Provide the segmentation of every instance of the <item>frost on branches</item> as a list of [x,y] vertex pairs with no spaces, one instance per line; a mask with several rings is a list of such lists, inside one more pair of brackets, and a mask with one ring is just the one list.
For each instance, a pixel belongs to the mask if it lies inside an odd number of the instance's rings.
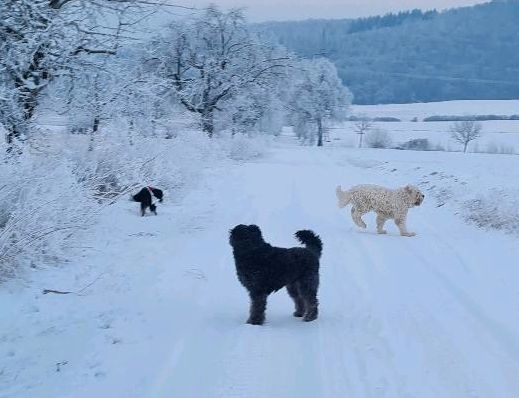
[[326,125],[330,122],[344,120],[347,110],[352,100],[352,94],[342,84],[338,77],[335,66],[330,62],[324,59],[299,61],[297,76],[290,95],[289,106],[291,113],[292,122],[299,137],[313,143],[317,137],[317,145],[322,147]]
[[[179,102],[189,111],[199,115],[202,130],[210,137],[215,133],[215,113],[224,111],[231,101],[248,94],[271,88],[277,78],[284,75],[289,58],[284,52],[263,43],[249,31],[241,12],[236,10],[223,12],[211,6],[206,12],[186,22],[175,22],[170,28],[170,33],[163,38],[157,40],[154,57],[157,64],[157,72],[168,88],[174,92]],[[261,117],[263,113],[260,108],[254,115],[255,100],[251,100],[249,106],[242,100],[241,105],[246,107],[243,120],[237,115],[233,121],[247,125],[255,124]]]
[[133,0],[86,2],[75,0],[2,0],[0,4],[0,91],[0,126],[5,132],[8,149],[15,145],[15,141],[27,137],[30,131],[30,126],[42,96],[49,84],[56,79],[79,74],[88,65],[102,68],[102,63],[97,59],[87,59],[89,55],[106,56],[115,55],[124,35],[131,35],[130,27],[134,27],[137,10],[141,10],[143,2]]

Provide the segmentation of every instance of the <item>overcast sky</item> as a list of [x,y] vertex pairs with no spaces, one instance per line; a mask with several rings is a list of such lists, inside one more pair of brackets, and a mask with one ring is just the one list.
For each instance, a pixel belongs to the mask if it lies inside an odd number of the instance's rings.
[[312,18],[347,18],[379,14],[389,12],[416,8],[429,9],[435,8],[440,9],[456,7],[486,2],[490,0],[362,0],[215,0],[211,1],[199,0],[171,0],[171,3],[188,6],[203,7],[210,3],[214,3],[224,8],[235,7],[245,7],[248,19],[252,22],[276,20],[296,20]]

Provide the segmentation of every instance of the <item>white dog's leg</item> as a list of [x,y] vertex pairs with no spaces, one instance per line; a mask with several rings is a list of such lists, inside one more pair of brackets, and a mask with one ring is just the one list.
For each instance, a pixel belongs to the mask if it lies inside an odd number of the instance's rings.
[[406,222],[406,214],[404,214],[396,217],[395,218],[395,223],[399,229],[401,237],[402,236],[404,236],[411,237],[416,235],[416,233],[407,231]]
[[376,223],[377,225],[377,233],[382,234],[386,234],[387,232],[388,231],[384,230],[384,225],[387,220],[387,218],[383,215],[379,213],[377,213]]
[[352,218],[356,225],[360,227],[361,228],[365,229],[368,227],[367,226],[361,217],[366,213],[364,212],[362,212],[357,209],[358,208],[352,207],[351,212]]

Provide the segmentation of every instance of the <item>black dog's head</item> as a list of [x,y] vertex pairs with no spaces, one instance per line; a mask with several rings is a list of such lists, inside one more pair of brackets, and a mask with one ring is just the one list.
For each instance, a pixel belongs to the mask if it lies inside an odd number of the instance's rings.
[[260,228],[256,225],[247,225],[241,224],[236,226],[230,231],[229,240],[230,245],[234,248],[246,247],[255,246],[264,242]]

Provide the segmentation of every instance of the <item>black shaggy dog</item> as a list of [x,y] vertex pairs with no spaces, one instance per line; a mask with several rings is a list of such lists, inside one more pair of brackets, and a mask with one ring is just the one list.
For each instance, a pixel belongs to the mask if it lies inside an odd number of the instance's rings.
[[322,251],[322,243],[319,237],[313,232],[309,230],[296,231],[295,236],[305,247],[284,248],[274,247],[264,241],[260,228],[255,225],[245,225],[241,224],[234,227],[230,232],[229,242],[232,247],[238,278],[242,284],[248,291],[251,300],[250,309],[250,315],[247,324],[260,325],[264,323],[267,299],[268,295],[285,287],[295,303],[294,317],[303,317],[303,321],[314,321],[318,315],[318,305],[317,294],[319,283],[319,261]]
[[150,211],[157,215],[156,206],[153,202],[152,199],[153,196],[159,200],[161,203],[163,199],[163,191],[157,188],[152,187],[148,186],[143,188],[136,194],[132,196],[133,200],[137,202],[140,202],[141,216],[145,215],[146,208],[150,207]]

